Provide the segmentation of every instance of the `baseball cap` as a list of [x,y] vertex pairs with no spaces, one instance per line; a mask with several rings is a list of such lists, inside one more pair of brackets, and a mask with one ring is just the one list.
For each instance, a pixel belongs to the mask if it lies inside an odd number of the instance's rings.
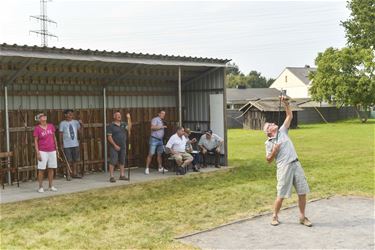
[[207,131],[206,129],[205,134],[209,134],[212,135],[213,133],[211,129],[208,130]]

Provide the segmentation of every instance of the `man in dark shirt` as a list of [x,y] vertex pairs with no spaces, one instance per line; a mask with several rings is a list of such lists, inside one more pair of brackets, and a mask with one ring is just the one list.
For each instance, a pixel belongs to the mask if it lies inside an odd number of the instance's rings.
[[118,111],[113,114],[113,122],[107,126],[107,136],[109,144],[109,148],[110,158],[109,162],[110,182],[116,182],[114,175],[114,166],[119,163],[120,169],[120,180],[129,180],[125,175],[125,170],[124,170],[126,154],[126,141],[128,132],[130,136],[132,125],[131,118],[129,112],[126,116],[127,118],[127,122],[121,122],[121,113]]

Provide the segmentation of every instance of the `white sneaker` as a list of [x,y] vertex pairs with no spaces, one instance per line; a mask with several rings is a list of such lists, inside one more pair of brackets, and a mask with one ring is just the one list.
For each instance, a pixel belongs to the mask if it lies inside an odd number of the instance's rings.
[[160,172],[164,172],[162,171],[167,172],[169,171],[163,167],[162,167],[157,170]]
[[43,187],[42,187],[38,189],[37,192],[42,193],[44,193],[44,191]]
[[49,192],[50,191],[56,192],[57,190],[58,189],[53,186],[49,188]]
[[145,168],[145,174],[148,175],[149,173],[149,168]]

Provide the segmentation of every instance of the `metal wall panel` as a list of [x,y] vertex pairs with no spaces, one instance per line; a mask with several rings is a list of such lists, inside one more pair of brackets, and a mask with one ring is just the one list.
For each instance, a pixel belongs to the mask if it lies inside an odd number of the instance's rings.
[[175,89],[175,85],[166,86],[168,85],[162,85],[160,86],[155,84],[134,82],[134,83],[128,85],[116,86],[108,86],[106,91],[121,92],[149,92],[152,94],[155,92],[166,92],[165,95],[156,96],[152,95],[148,96],[141,96],[137,95],[133,96],[108,96],[108,108],[127,107],[170,107],[175,105],[176,96],[171,96],[171,94]]
[[[9,101],[9,110],[15,110],[21,107],[24,109],[61,109],[70,108],[74,109],[93,108],[103,108],[102,87],[98,86],[78,85],[59,85],[37,84],[16,84],[10,86],[8,91]],[[176,86],[174,85],[163,85],[160,87],[154,84],[141,84],[134,81],[134,84],[127,86],[111,86],[107,87],[107,91],[120,92],[125,92],[144,91],[152,93],[157,91],[158,93],[162,92],[166,92],[166,95],[144,96],[107,96],[107,108],[146,107],[171,107],[175,106],[176,100],[176,96],[171,96],[171,93],[174,93]],[[50,92],[71,91],[72,93],[92,91],[98,92],[97,96],[79,96],[74,95],[68,96],[54,95],[50,96],[40,95],[12,95],[12,91],[23,91],[28,93],[39,92]],[[4,97],[0,96],[1,100],[0,107],[5,108],[4,103]]]
[[[202,131],[209,128],[210,115],[209,108],[209,95],[214,94],[223,93],[224,81],[224,74],[222,69],[218,69],[204,76],[193,81],[187,85],[183,89],[183,97],[182,99],[183,103],[184,115],[183,120],[185,121],[184,125],[194,130],[199,126]],[[224,123],[224,116],[223,121]]]
[[[21,105],[23,109],[56,109],[73,108],[77,109],[88,108],[103,108],[102,90],[100,86],[77,85],[53,85],[33,83],[31,84],[17,84],[9,86],[9,110],[17,110]],[[218,69],[217,70],[195,80],[183,87],[182,94],[182,100],[184,120],[193,122],[193,124],[200,122],[202,127],[205,122],[209,122],[209,94],[219,93],[223,93],[222,89],[224,85],[224,75],[222,70]],[[166,92],[166,95],[140,96],[108,96],[108,108],[145,107],[172,107],[176,105],[177,97],[177,79],[175,84],[153,84],[141,83],[138,81],[134,81],[130,84],[125,86],[111,86],[107,87],[107,91],[122,92],[147,91],[154,92]],[[99,95],[95,96],[34,96],[22,95],[24,96],[16,96],[12,95],[12,91],[25,91],[31,93],[37,91],[43,92],[44,91],[52,92],[67,91],[78,92],[97,91]],[[4,110],[4,97],[0,96],[0,107]],[[170,93],[176,93],[174,96]]]

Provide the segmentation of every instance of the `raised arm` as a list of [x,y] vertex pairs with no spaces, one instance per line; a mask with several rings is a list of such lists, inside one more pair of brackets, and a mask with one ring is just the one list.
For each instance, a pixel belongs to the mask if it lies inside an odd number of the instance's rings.
[[291,109],[289,105],[289,102],[285,99],[283,98],[285,97],[281,97],[281,99],[284,105],[286,113],[286,117],[284,122],[283,125],[283,126],[288,129],[290,126],[291,122],[293,118],[293,114]]

